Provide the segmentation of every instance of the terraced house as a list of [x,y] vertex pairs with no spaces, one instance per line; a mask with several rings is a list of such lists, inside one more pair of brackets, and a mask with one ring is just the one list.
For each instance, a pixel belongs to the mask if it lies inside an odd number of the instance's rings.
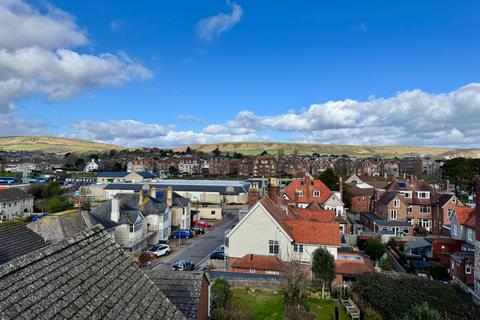
[[10,188],[8,189],[0,190],[0,221],[12,218],[17,216],[22,217],[32,214],[33,210],[33,196],[26,192],[18,188]]

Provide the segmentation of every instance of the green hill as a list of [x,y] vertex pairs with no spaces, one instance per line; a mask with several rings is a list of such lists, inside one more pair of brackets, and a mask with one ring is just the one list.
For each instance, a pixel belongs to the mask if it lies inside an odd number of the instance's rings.
[[94,142],[78,139],[60,137],[46,136],[12,136],[10,137],[0,137],[0,150],[13,151],[38,151],[58,153],[77,152],[77,153],[100,152],[108,151],[113,149],[118,150],[124,149],[123,147],[107,144]]
[[[271,154],[277,154],[282,151],[285,154],[292,154],[296,152],[299,154],[307,154],[318,153],[324,155],[336,154],[337,155],[346,155],[358,157],[370,157],[374,156],[391,157],[403,157],[414,156],[418,154],[443,157],[480,157],[480,149],[462,149],[435,147],[396,146],[365,146],[343,145],[314,144],[263,142],[238,142],[232,143],[208,144],[189,145],[190,149],[206,152],[210,152],[218,147],[220,151],[227,152],[237,152],[246,155],[257,155],[263,151],[267,151]],[[184,151],[189,146],[184,146],[174,149],[177,151]]]

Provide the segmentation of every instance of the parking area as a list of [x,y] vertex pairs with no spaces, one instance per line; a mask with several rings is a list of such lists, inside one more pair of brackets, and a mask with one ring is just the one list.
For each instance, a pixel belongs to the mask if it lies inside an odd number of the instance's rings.
[[171,249],[171,253],[167,256],[160,257],[154,260],[149,267],[150,269],[165,270],[170,270],[175,262],[176,261],[182,259],[187,259],[194,263],[197,269],[212,262],[216,268],[218,263],[219,267],[223,266],[223,260],[210,260],[209,258],[211,253],[224,244],[225,232],[233,227],[238,219],[238,214],[234,214],[234,212],[228,212],[224,217],[222,221],[216,223],[214,227],[206,229],[205,235],[198,235],[190,239],[171,239],[167,242]]

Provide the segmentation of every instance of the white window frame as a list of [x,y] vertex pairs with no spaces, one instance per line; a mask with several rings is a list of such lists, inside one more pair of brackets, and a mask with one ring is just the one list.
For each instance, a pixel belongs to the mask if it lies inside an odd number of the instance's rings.
[[394,202],[393,206],[395,207],[393,208],[400,208],[401,204],[401,203],[399,199],[395,199]]
[[314,190],[312,193],[313,197],[320,197],[320,190]]
[[[419,210],[420,210],[420,214],[429,214],[431,213],[431,209],[430,206],[426,205],[420,205]],[[421,209],[423,208],[427,208],[427,212],[425,212]]]
[[279,253],[279,241],[277,240],[269,240],[269,254],[274,255],[280,254]]
[[420,199],[429,199],[430,197],[430,192],[426,191],[418,191],[417,193],[417,197]]
[[398,218],[398,211],[395,209],[390,209],[389,216],[390,220],[397,220]]
[[469,264],[468,266],[465,266],[465,274],[472,274],[472,268]]

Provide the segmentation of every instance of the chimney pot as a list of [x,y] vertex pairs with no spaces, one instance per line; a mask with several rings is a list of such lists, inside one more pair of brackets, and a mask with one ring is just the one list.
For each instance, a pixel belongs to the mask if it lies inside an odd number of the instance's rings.
[[115,222],[117,222],[119,221],[120,209],[120,202],[119,198],[116,195],[112,198],[111,203],[111,220]]
[[167,206],[171,207],[173,203],[173,190],[172,186],[169,186],[168,185],[166,193],[167,191],[166,198]]
[[250,254],[250,260],[253,261],[253,254]]

